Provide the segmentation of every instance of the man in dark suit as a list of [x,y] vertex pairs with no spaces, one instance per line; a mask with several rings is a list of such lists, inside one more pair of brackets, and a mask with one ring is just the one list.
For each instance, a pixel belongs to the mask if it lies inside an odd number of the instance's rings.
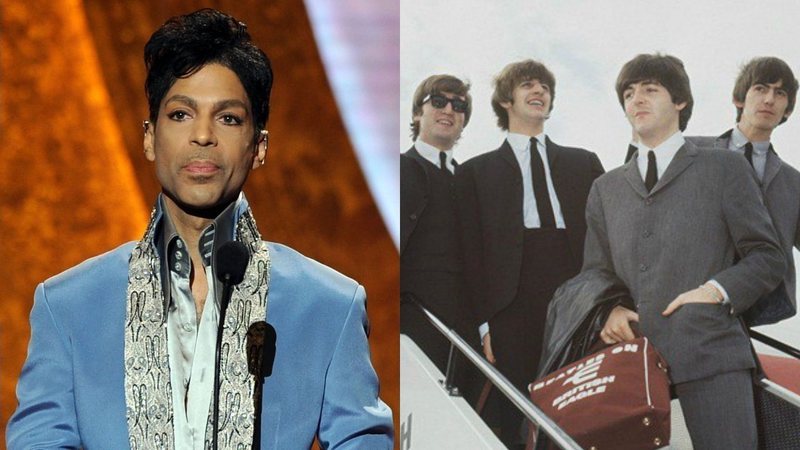
[[416,90],[413,100],[411,129],[414,145],[401,156],[401,332],[408,335],[445,374],[449,350],[449,342],[429,322],[413,302],[418,302],[450,326],[461,326],[465,309],[461,304],[462,267],[457,226],[453,173],[457,164],[453,157],[453,148],[469,120],[471,112],[471,101],[468,84],[451,75],[433,75],[422,82]]
[[[544,134],[544,124],[552,111],[555,92],[555,77],[544,65],[531,59],[507,65],[496,78],[492,102],[499,127],[508,132],[507,138],[499,148],[469,160],[460,167],[457,177],[467,288],[476,317],[482,325],[480,331],[485,355],[521,392],[534,379],[541,349],[547,306],[556,288],[579,271],[582,260],[585,231],[584,209],[592,181],[604,171],[596,154],[582,149],[559,146]],[[521,415],[513,405],[507,404],[501,408],[505,417],[501,420],[502,438],[507,445],[516,445]]]
[[[608,344],[633,338],[630,321],[639,321],[641,333],[647,336],[668,362],[672,379],[695,449],[756,449],[757,437],[750,371],[754,365],[748,337],[738,316],[780,283],[787,266],[752,171],[745,160],[734,153],[699,148],[681,136],[691,115],[693,103],[689,81],[681,60],[666,55],[639,55],[622,68],[616,83],[617,95],[637,138],[638,150],[628,163],[597,179],[592,188],[587,205],[587,237],[583,270],[590,270],[628,286],[634,305],[615,307],[600,335]],[[742,258],[734,265],[735,256]]]
[[717,137],[691,137],[687,139],[699,145],[733,151],[745,157],[755,173],[766,205],[778,235],[788,268],[780,285],[745,312],[745,319],[750,326],[774,323],[792,316],[796,313],[796,286],[793,247],[800,248],[800,172],[781,159],[775,151],[771,143],[771,136],[774,129],[788,119],[795,105],[798,88],[798,83],[791,69],[783,60],[773,57],[762,57],[753,59],[741,68],[733,92],[733,102],[737,111],[736,126]]

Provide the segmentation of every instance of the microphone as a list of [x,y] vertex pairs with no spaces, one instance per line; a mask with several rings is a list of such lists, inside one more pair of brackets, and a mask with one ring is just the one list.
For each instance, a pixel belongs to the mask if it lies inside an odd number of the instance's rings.
[[215,273],[218,280],[226,285],[237,285],[243,280],[246,268],[249,261],[249,253],[246,247],[243,243],[236,241],[229,241],[221,246],[216,252],[215,263]]
[[259,321],[250,325],[247,334],[248,371],[256,377],[256,386],[254,390],[254,400],[255,410],[253,444],[253,449],[260,449],[261,433],[262,400],[263,384],[266,378],[271,375],[275,357],[277,336],[274,327],[265,321]]
[[219,408],[220,372],[221,346],[226,311],[233,291],[233,286],[242,282],[249,260],[249,253],[246,246],[242,243],[237,241],[229,241],[224,244],[216,251],[214,268],[216,277],[223,285],[222,295],[220,301],[220,306],[215,359],[213,405],[213,448],[217,450],[218,446]]

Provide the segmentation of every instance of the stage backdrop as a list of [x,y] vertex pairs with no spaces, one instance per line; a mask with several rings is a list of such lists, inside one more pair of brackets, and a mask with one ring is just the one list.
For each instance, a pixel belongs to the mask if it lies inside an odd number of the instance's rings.
[[140,237],[159,189],[152,166],[142,155],[142,121],[147,115],[142,48],[150,34],[169,17],[206,6],[221,9],[248,23],[253,38],[272,60],[275,76],[269,125],[270,145],[266,167],[253,172],[245,189],[265,239],[288,245],[360,281],[368,290],[372,357],[381,381],[381,396],[397,414],[399,404],[398,343],[398,258],[396,249],[372,199],[344,127],[325,74],[302,0],[182,1],[147,0],[138,2],[13,0],[0,3],[0,209],[0,271],[4,279],[0,325],[0,442],[5,442],[5,425],[16,404],[14,389],[25,356],[29,335],[28,320],[35,284],[87,258]]

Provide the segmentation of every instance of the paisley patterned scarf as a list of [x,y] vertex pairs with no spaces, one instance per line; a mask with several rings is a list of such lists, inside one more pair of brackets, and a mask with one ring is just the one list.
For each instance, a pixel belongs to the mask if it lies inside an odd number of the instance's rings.
[[[134,248],[129,263],[124,353],[126,412],[131,449],[173,449],[175,445],[173,420],[174,421],[167,339],[167,317],[160,273],[160,262],[154,241],[154,237],[159,215],[154,210],[143,239]],[[248,338],[248,332],[253,325],[265,321],[270,268],[270,260],[267,244],[262,241],[251,212],[245,201],[240,201],[240,207],[244,210],[238,218],[235,239],[245,244],[249,251],[250,258],[243,281],[235,287],[226,313],[221,352],[218,448],[252,448],[257,403],[260,399],[261,377],[253,358],[260,354],[260,343]],[[206,427],[205,447],[210,448],[212,428],[209,412],[209,421]]]

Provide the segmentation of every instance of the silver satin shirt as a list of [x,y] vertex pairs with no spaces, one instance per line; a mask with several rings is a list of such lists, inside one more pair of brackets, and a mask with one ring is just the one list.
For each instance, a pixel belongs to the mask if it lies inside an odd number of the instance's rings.
[[217,285],[213,269],[213,250],[233,238],[233,224],[236,201],[223,211],[202,233],[199,244],[204,267],[195,269],[205,271],[208,289],[202,314],[199,319],[190,283],[192,264],[186,244],[177,233],[162,200],[163,222],[162,245],[163,252],[162,262],[167,264],[166,270],[162,270],[162,274],[167,274],[164,292],[169,292],[167,320],[167,334],[174,417],[175,443],[176,450],[205,449],[205,435],[213,394],[214,366],[219,315],[219,307],[215,289]]

